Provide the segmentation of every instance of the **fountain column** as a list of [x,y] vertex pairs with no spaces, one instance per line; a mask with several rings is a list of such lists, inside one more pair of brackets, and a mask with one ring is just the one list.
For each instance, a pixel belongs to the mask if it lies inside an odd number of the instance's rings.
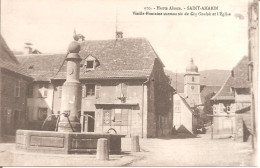
[[67,67],[66,80],[62,87],[61,111],[61,113],[65,113],[61,116],[60,121],[58,125],[58,131],[61,132],[80,132],[81,126],[78,116],[79,113],[81,108],[81,100],[82,96],[81,91],[81,83],[79,82],[80,64],[81,59],[78,53],[79,53],[80,49],[80,44],[76,41],[72,41],[74,42],[71,42],[68,49],[68,53],[69,53],[66,58],[67,63]]

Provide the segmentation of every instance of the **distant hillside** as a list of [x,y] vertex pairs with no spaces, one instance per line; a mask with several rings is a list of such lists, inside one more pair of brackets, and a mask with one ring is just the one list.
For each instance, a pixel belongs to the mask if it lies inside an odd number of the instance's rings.
[[[199,71],[200,75],[200,81],[201,85],[220,86],[224,83],[230,73],[230,71],[228,70],[207,70],[203,71]],[[177,90],[179,93],[183,93],[184,91],[184,73],[178,73],[177,76]],[[171,79],[171,85],[176,89],[176,73],[169,70],[165,70],[166,75],[168,75]]]

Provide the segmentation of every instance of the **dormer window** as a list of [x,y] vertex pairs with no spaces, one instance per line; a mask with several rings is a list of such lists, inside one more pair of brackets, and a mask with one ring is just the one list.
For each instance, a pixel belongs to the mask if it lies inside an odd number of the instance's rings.
[[84,65],[85,71],[94,70],[99,64],[98,60],[94,57],[90,55],[85,59],[85,61]]
[[94,61],[86,61],[86,68],[89,69],[94,69]]

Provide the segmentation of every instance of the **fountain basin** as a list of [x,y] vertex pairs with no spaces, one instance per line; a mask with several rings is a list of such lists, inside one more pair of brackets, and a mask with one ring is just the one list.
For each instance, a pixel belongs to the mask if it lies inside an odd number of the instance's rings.
[[97,148],[97,140],[100,138],[104,138],[108,139],[109,153],[121,153],[121,138],[126,136],[124,135],[115,134],[101,133],[92,133],[66,132],[39,131],[29,130],[16,130],[16,149],[22,151],[42,153],[58,153],[62,154],[85,153],[95,153]]

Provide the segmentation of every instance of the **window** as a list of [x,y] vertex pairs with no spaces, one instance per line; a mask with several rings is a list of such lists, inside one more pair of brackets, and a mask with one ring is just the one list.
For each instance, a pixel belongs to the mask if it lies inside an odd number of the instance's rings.
[[99,64],[98,60],[94,57],[90,55],[85,59],[84,66],[84,70],[86,71],[90,70],[94,70]]
[[124,83],[120,83],[120,84],[116,86],[116,94],[117,98],[127,97],[127,85]]
[[41,98],[42,97],[47,97],[48,95],[48,84],[39,84],[39,90],[38,91],[39,95],[37,95]]
[[58,89],[58,97],[61,98],[62,96],[62,86],[59,86]]
[[39,108],[38,111],[38,120],[45,120],[47,116],[47,108]]
[[95,84],[87,84],[86,87],[86,97],[89,96],[95,96]]
[[14,94],[15,92],[14,96],[16,97],[20,97],[21,85],[21,81],[16,81],[15,86],[15,90]]
[[126,125],[128,125],[128,109],[115,109],[114,111],[114,115],[112,117],[112,124],[115,125],[123,125],[121,126]]
[[115,110],[109,109],[103,109],[103,124],[106,125],[124,126],[128,125],[128,109],[113,109]]
[[195,82],[195,78],[193,76],[192,78],[192,82]]
[[175,100],[174,103],[176,106],[180,105],[181,103],[181,101],[179,100]]
[[227,106],[227,112],[230,112],[231,111],[231,107],[229,106]]
[[86,61],[86,68],[89,69],[94,69],[94,61]]
[[182,111],[180,109],[182,108],[179,106],[175,106],[174,108],[174,112],[175,112],[177,113]]
[[250,88],[237,88],[236,91],[238,95],[249,95],[250,93]]

